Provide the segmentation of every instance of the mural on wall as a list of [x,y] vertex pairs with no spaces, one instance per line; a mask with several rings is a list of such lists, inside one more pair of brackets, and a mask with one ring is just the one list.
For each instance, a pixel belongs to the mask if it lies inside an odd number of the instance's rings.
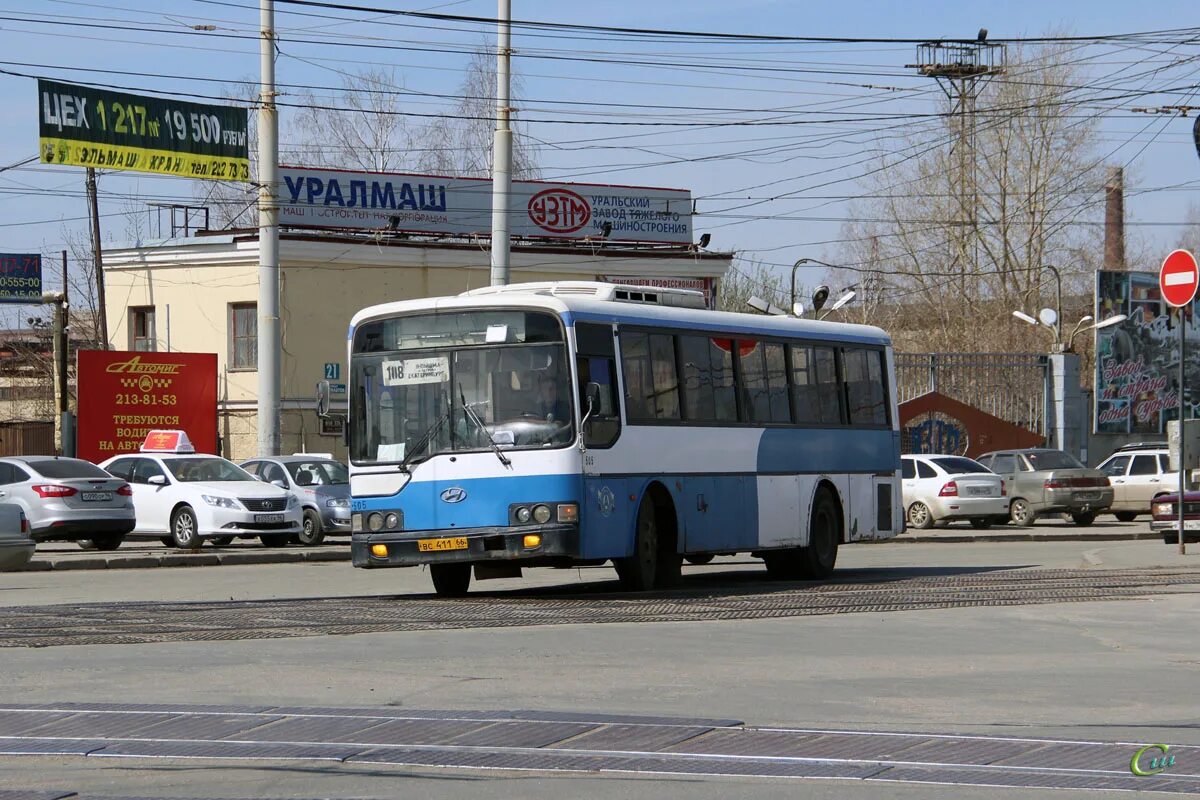
[[[1178,314],[1161,299],[1157,273],[1144,272],[1101,271],[1097,273],[1095,319],[1101,320],[1118,313],[1129,317],[1119,324],[1096,331],[1095,385],[1095,433],[1136,434],[1164,435],[1168,419],[1176,419],[1178,403]],[[1194,385],[1200,376],[1200,333],[1196,326],[1196,301],[1184,309],[1188,341],[1185,386]],[[1185,415],[1196,416],[1198,396],[1185,392]]]

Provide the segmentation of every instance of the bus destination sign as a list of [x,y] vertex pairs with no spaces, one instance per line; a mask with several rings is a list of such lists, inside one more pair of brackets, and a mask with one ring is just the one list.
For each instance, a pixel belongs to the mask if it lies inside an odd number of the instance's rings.
[[211,105],[136,95],[39,79],[39,152],[43,163],[138,171],[208,180],[249,181],[248,113],[245,108]]

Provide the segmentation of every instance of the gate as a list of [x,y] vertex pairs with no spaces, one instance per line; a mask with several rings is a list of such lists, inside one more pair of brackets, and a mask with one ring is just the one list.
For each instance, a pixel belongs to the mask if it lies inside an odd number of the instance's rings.
[[934,452],[978,455],[991,450],[1042,445],[1046,439],[1046,412],[1049,382],[1048,356],[1038,354],[936,353],[924,354],[896,353],[896,379],[902,431],[902,453]]

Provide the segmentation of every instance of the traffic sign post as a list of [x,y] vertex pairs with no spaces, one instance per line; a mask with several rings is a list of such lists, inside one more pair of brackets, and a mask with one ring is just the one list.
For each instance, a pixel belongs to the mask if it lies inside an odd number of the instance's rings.
[[1169,254],[1162,264],[1159,277],[1160,291],[1164,300],[1177,310],[1179,335],[1178,395],[1178,415],[1180,434],[1178,497],[1178,548],[1181,555],[1186,555],[1185,533],[1186,443],[1183,435],[1184,413],[1186,334],[1186,310],[1195,297],[1200,279],[1200,271],[1195,258],[1189,251],[1180,249]]

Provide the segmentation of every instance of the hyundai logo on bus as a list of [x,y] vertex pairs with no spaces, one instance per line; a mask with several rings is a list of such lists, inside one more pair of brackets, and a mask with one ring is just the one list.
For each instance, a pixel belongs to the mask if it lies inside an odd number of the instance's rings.
[[459,503],[466,499],[467,495],[466,490],[460,487],[450,487],[443,491],[440,496],[443,501],[449,503]]

